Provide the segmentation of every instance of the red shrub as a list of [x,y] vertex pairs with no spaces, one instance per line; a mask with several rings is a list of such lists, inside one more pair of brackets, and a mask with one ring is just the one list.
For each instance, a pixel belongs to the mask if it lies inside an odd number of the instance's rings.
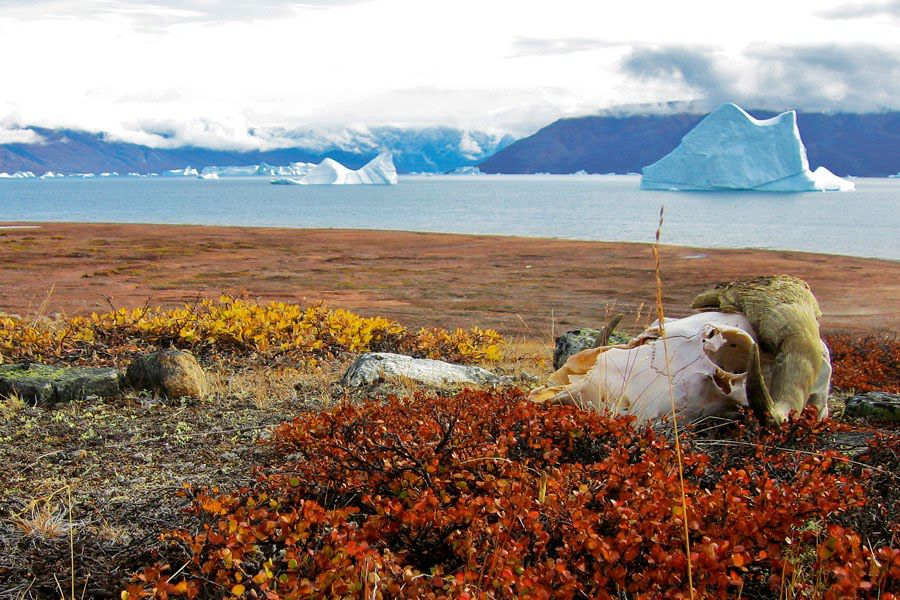
[[833,370],[832,385],[837,389],[848,391],[865,391],[880,390],[900,394],[900,344],[895,336],[881,335],[856,336],[844,334],[826,336],[825,340],[831,351]]
[[[688,589],[676,455],[668,438],[649,429],[635,430],[628,419],[611,419],[569,407],[530,405],[519,392],[493,393],[466,391],[452,397],[410,399],[340,407],[283,424],[272,439],[284,462],[261,476],[258,485],[231,495],[199,494],[194,507],[200,531],[174,533],[159,563],[137,574],[125,597],[155,596],[289,598],[336,596],[375,598],[561,597],[626,598],[687,597]],[[808,448],[835,428],[805,418],[748,445],[742,428],[730,439],[713,441],[687,435],[684,460],[694,586],[698,597],[784,593],[822,593],[826,598],[867,597],[895,598],[887,591],[900,584],[900,549],[886,545],[870,551],[856,531],[840,522],[866,507],[865,484],[870,473],[835,453],[788,450],[791,440]],[[187,565],[174,576],[169,565]]]

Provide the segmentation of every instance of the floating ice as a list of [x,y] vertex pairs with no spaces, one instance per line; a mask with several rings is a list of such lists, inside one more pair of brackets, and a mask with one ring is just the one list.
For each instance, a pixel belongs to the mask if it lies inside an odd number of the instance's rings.
[[391,153],[383,153],[358,170],[351,170],[332,159],[327,158],[318,165],[314,166],[301,179],[277,179],[272,181],[273,184],[288,185],[344,185],[367,184],[397,184],[398,180],[397,173],[393,163]]
[[164,176],[175,177],[181,176],[186,177],[196,177],[200,175],[198,170],[189,166],[188,166],[183,169],[176,169],[165,171],[161,174]]
[[687,134],[677,148],[655,163],[643,168],[641,189],[678,190],[746,190],[775,191],[847,191],[855,189],[854,184],[835,175],[823,167],[810,171],[805,148],[801,139],[794,110],[766,120],[755,119],[735,104],[727,103],[712,112]]

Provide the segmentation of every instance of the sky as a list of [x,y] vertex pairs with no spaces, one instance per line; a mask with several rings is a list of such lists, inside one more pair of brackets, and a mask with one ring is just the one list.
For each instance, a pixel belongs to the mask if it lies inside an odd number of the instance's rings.
[[0,88],[0,143],[40,139],[27,126],[67,127],[108,133],[112,138],[158,146],[196,144],[220,148],[269,148],[289,144],[284,132],[310,129],[340,135],[340,131],[387,125],[418,127],[439,125],[521,136],[562,117],[589,114],[616,107],[694,100],[701,108],[728,100],[759,108],[866,112],[900,108],[900,1],[758,0],[750,4],[724,1],[470,0],[77,0],[0,0],[0,56],[4,56]]

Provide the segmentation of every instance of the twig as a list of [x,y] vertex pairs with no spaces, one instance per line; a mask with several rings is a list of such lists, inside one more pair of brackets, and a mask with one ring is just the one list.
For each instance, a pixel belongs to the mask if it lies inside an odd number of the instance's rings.
[[[848,457],[838,455],[827,457],[837,460],[872,470],[891,477],[900,481],[900,476],[873,465],[854,460]],[[694,444],[701,446],[705,445],[736,446],[761,447],[761,444],[755,444],[751,442],[745,442],[737,440],[694,440]],[[820,451],[814,451],[776,446],[769,446],[770,448],[780,451],[822,457],[823,453]]]

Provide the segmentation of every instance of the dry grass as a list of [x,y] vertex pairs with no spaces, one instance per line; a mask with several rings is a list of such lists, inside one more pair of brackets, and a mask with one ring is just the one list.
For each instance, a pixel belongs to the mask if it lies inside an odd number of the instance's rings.
[[25,402],[16,394],[12,394],[9,396],[4,398],[0,398],[0,420],[7,422],[9,421],[24,410],[26,406]]

